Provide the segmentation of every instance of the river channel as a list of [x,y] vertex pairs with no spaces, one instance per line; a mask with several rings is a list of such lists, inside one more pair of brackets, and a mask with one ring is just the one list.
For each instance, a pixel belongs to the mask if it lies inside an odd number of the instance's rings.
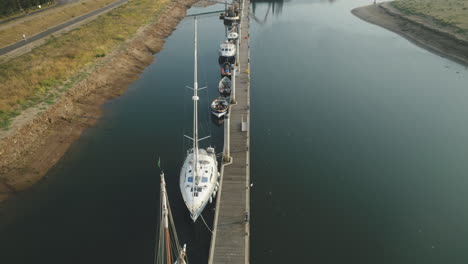
[[[251,32],[251,178],[253,182],[251,206],[251,264],[284,263],[357,263],[361,264],[468,263],[468,191],[468,72],[465,67],[420,48],[398,35],[362,21],[350,13],[353,8],[369,4],[372,0],[300,0],[278,1],[256,0],[252,5]],[[193,19],[186,17],[167,40],[163,51],[155,56],[155,60],[129,88],[128,93],[104,105],[104,115],[97,125],[87,130],[40,184],[0,205],[0,259],[4,264],[131,264],[153,263],[159,191],[158,156],[165,172],[173,212],[182,242],[188,245],[190,263],[206,263],[211,234],[202,222],[191,223],[178,187],[178,174],[190,142],[182,136],[192,133],[192,91],[184,87],[193,84]],[[216,96],[219,77],[217,50],[225,35],[224,26],[216,15],[207,15],[199,20],[199,84],[208,88],[200,92],[200,136],[211,135],[202,145],[215,147],[218,152],[222,151],[223,127],[214,123],[208,109],[209,102]],[[189,14],[217,10],[224,5],[214,5],[206,8],[191,8]],[[205,209],[204,217],[211,226],[213,206]]]

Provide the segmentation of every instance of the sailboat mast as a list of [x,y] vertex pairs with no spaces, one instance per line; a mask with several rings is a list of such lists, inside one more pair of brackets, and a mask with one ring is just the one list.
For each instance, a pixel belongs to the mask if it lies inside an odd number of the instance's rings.
[[197,74],[198,76],[197,67],[197,18],[195,15],[194,20],[195,29],[194,44],[194,95],[192,99],[193,99],[194,103],[193,134],[194,132],[193,139],[193,155],[194,159],[193,163],[194,169],[194,181],[195,183],[195,179],[198,175],[197,171],[198,163],[198,99],[199,101],[198,92],[198,85]]
[[168,263],[172,263],[171,248],[169,228],[168,213],[167,196],[165,184],[164,173],[161,173],[161,190],[162,210],[163,222],[165,233],[165,238],[167,259]]

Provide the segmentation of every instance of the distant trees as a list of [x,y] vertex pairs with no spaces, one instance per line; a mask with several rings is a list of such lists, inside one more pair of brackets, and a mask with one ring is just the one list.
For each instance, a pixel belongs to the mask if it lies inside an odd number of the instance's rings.
[[0,0],[0,16],[7,16],[20,11],[25,11],[31,8],[32,7],[36,7],[36,6],[45,4],[50,2],[54,2],[54,0]]

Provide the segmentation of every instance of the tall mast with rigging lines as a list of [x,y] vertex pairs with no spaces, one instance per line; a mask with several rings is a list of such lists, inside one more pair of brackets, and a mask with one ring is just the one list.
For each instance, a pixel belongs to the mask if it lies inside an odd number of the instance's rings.
[[199,139],[198,126],[198,103],[199,99],[198,92],[198,30],[197,17],[195,14],[194,19],[194,80],[192,102],[193,100],[193,137],[185,136],[193,141],[193,148],[187,151],[187,156],[181,169],[180,178],[180,188],[185,203],[190,212],[192,220],[195,222],[207,204],[211,200],[217,186],[217,181],[219,174],[217,167],[217,163],[215,150],[211,147],[204,149],[199,149],[199,141],[209,137],[209,136]]
[[159,234],[159,241],[154,261],[155,264],[187,264],[186,255],[186,244],[182,248],[180,245],[177,234],[174,221],[172,217],[172,213],[170,207],[167,193],[165,180],[163,171],[161,172],[160,191],[160,211]]
[[[198,92],[198,73],[197,66],[198,68],[197,53],[197,16],[194,16],[194,88],[193,86],[194,94],[192,98],[194,105],[193,129],[193,169],[194,171],[193,184],[194,186],[198,179],[198,120],[198,99],[199,101]],[[195,192],[192,192],[193,196]],[[193,209],[193,203],[192,205],[192,211]]]

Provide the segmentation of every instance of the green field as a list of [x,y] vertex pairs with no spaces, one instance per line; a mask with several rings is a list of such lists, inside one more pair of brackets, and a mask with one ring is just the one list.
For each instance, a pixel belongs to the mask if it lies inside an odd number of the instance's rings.
[[432,18],[441,25],[446,25],[453,26],[459,29],[459,33],[468,33],[468,0],[396,0],[391,4],[395,7],[407,13],[427,16]]

